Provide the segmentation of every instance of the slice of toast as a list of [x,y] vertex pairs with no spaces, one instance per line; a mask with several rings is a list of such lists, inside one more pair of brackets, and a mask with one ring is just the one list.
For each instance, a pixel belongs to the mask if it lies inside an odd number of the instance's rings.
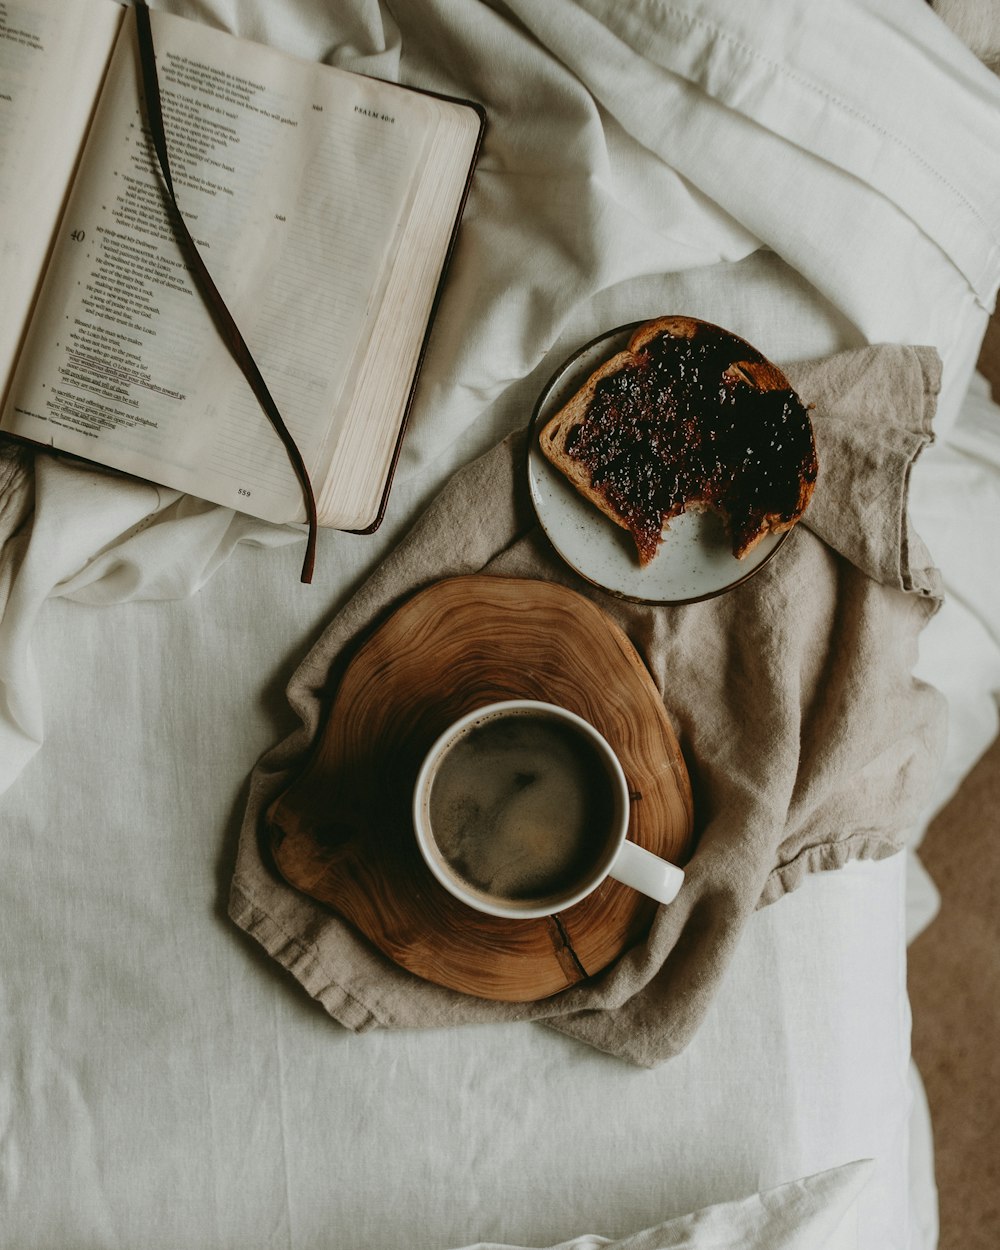
[[669,521],[687,509],[713,508],[726,522],[734,556],[742,559],[768,534],[787,530],[799,520],[811,497],[817,474],[815,447],[809,413],[780,370],[743,339],[715,325],[689,317],[671,315],[646,322],[634,331],[627,347],[601,364],[567,403],[543,427],[538,435],[543,455],[603,514],[633,535],[640,564],[647,565],[657,553]]

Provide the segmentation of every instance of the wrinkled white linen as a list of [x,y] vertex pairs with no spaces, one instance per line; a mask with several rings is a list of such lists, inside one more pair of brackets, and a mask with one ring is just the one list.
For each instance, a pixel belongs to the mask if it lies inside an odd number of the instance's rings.
[[[719,1204],[674,1219],[613,1242],[601,1236],[584,1235],[549,1250],[857,1250],[856,1199],[871,1175],[871,1160],[859,1160],[734,1202]],[[524,1250],[528,1248],[479,1243],[467,1250]]]
[[163,0],[157,4],[305,56],[480,99],[491,113],[489,132],[383,529],[371,538],[322,533],[314,586],[298,586],[302,536],[64,462],[41,467],[34,527],[2,552],[0,661],[0,1203],[0,1248],[285,1244],[425,1250],[487,1238],[543,1245],[590,1228],[620,1238],[672,1216],[869,1155],[877,1167],[857,1206],[864,1250],[913,1248],[907,1213],[908,1042],[901,859],[828,873],[755,918],[712,1015],[687,1052],[655,1073],[633,1074],[542,1029],[351,1037],[333,1027],[229,928],[223,912],[245,779],[258,755],[291,728],[281,689],[319,630],[454,469],[526,419],[537,392],[562,356],[605,327],[660,312],[685,312],[727,325],[782,362],[880,340],[933,344],[945,363],[937,426],[943,454],[915,472],[916,521],[952,592],[921,662],[952,704],[953,736],[942,796],[987,739],[998,630],[979,555],[941,516],[992,498],[995,480],[961,444],[959,413],[997,284],[999,87],[922,4],[748,0],[745,4],[530,0],[495,6],[468,0]]
[[[879,340],[932,344],[945,361],[938,434],[950,428],[969,380],[985,318],[999,280],[1000,167],[989,157],[1000,143],[1000,86],[930,11],[902,0],[817,6],[805,2],[733,6],[648,0],[623,7],[608,0],[513,0],[506,10],[471,1],[405,0],[385,9],[367,0],[333,10],[312,0],[274,7],[258,0],[175,3],[162,6],[301,55],[478,99],[489,109],[490,128],[400,466],[398,495],[383,539],[459,464],[525,419],[534,392],[558,355],[607,325],[662,311],[682,311],[721,321],[779,361]],[[46,596],[69,595],[109,601],[192,593],[237,541],[283,541],[289,534],[223,515],[194,528],[155,492],[65,466],[44,494],[29,553],[4,611],[16,642],[0,641],[0,670],[6,691],[0,786],[8,785],[42,737],[41,710],[32,658],[21,641]],[[320,578],[335,583],[349,539],[330,533],[320,549]],[[108,550],[129,543],[121,557],[134,571],[124,583]],[[151,522],[138,545],[129,532],[142,515]],[[387,543],[367,542],[368,568]]]
[[38,457],[35,470],[35,507],[30,539],[9,576],[10,587],[0,620],[0,674],[7,700],[0,721],[0,781],[10,784],[41,744],[44,736],[43,687],[34,640],[40,611],[48,597],[64,597],[94,604],[113,604],[136,598],[178,598],[193,595],[240,541],[269,546],[296,540],[296,534],[150,484],[115,477],[55,458]]
[[976,758],[996,736],[999,722],[994,694],[1000,691],[1000,580],[995,575],[1000,524],[1000,407],[992,399],[985,379],[976,374],[948,438],[929,448],[912,482],[911,508],[921,532],[934,535],[935,548],[946,569],[948,597],[944,607],[921,638],[918,674],[934,682],[949,698],[953,733],[949,751],[942,769],[936,806],[948,800]]

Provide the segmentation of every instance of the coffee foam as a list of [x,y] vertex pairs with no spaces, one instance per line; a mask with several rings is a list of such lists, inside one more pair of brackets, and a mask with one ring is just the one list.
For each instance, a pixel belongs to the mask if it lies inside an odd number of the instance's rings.
[[439,851],[451,870],[476,891],[508,900],[536,899],[570,892],[603,856],[610,838],[613,803],[606,770],[593,744],[566,723],[530,710],[484,718],[470,726],[448,750],[434,778],[429,801],[430,823]]

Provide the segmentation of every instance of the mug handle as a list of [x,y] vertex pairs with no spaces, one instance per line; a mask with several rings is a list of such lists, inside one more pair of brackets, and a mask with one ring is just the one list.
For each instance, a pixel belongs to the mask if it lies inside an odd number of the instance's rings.
[[674,900],[684,880],[684,870],[627,839],[622,844],[609,872],[610,876],[663,904],[669,904]]

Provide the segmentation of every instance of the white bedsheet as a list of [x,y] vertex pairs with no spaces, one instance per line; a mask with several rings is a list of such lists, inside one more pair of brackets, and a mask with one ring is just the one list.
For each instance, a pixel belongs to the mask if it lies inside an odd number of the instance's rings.
[[[939,453],[917,466],[916,519],[953,591],[921,655],[927,677],[947,686],[955,730],[939,793],[943,799],[994,731],[1000,625],[982,579],[982,557],[941,517],[975,499],[978,519],[993,517],[999,473],[961,441],[963,401],[999,277],[1000,173],[1000,88],[924,6],[900,0],[742,4],[515,0],[505,9],[469,1],[173,0],[160,4],[302,54],[482,99],[492,125],[384,528],[370,539],[323,533],[314,587],[297,585],[302,536],[62,464],[45,463],[27,552],[8,551],[13,582],[0,628],[0,1106],[0,1248],[123,1246],[448,1247],[483,1239],[543,1245],[587,1231],[619,1237],[680,1213],[868,1156],[877,1167],[859,1199],[858,1245],[875,1250],[928,1246],[934,1223],[932,1184],[923,1168],[916,1219],[908,1195],[909,1076],[903,857],[819,877],[756,917],[723,991],[691,1048],[660,1070],[638,1073],[535,1026],[356,1038],[340,1031],[224,919],[245,779],[258,754],[292,727],[282,685],[325,621],[455,467],[525,420],[536,392],[560,356],[605,327],[658,311],[685,312],[729,325],[780,362],[881,339],[934,344],[944,359]],[[973,403],[988,430],[996,410],[975,390]]]
[[0,1245],[6,1250],[279,1246],[360,1250],[445,1250],[481,1239],[544,1246],[586,1231],[619,1237],[675,1215],[861,1158],[875,1158],[878,1169],[859,1200],[865,1247],[906,1247],[909,1017],[906,1007],[902,856],[825,875],[756,916],[718,999],[690,1049],[656,1070],[643,1072],[535,1026],[353,1036],[340,1029],[224,917],[248,762],[291,726],[280,683],[314,625],[302,595],[260,623],[260,606],[296,569],[297,551],[239,552],[193,600],[94,609],[56,601],[41,619],[38,640],[59,655],[47,676],[49,731],[45,746],[5,798],[0,856],[0,942],[4,1001],[0,1019],[4,1156]]

